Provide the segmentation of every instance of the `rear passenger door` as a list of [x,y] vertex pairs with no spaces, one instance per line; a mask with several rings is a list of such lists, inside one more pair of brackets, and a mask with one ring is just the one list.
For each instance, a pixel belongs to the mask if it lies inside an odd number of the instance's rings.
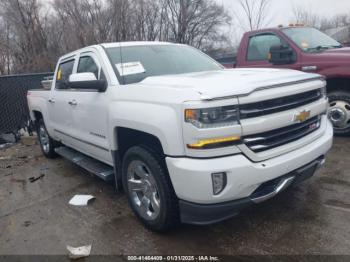
[[[113,164],[108,141],[108,132],[107,128],[108,124],[108,95],[104,92],[99,92],[95,90],[87,89],[78,89],[76,90],[71,90],[71,98],[73,103],[71,106],[71,111],[73,126],[74,137],[77,139],[74,142],[74,147],[80,151],[109,164]],[[76,72],[81,73],[89,72],[94,73],[97,79],[102,79],[106,80],[105,71],[102,67],[96,54],[92,52],[85,52],[79,55]]]
[[57,69],[55,82],[50,94],[48,101],[48,112],[49,116],[50,126],[56,139],[69,143],[71,139],[72,131],[72,121],[71,109],[68,103],[71,98],[71,93],[68,84],[68,80],[73,71],[75,61],[74,57],[60,61]]

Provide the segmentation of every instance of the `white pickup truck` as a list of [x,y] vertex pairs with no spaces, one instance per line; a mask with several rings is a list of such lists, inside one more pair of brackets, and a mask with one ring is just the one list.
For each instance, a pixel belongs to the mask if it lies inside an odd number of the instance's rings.
[[102,44],[84,48],[66,55],[59,59],[51,89],[47,91],[35,90],[28,92],[28,102],[32,120],[36,123],[39,140],[44,154],[49,158],[59,154],[106,180],[114,180],[117,188],[126,191],[132,209],[138,218],[148,227],[156,231],[165,231],[180,222],[201,225],[217,222],[232,217],[245,207],[271,198],[292,184],[308,178],[324,163],[326,154],[332,146],[333,130],[327,115],[327,99],[325,91],[325,82],[321,76],[291,70],[263,69],[225,69],[200,51],[185,45],[151,42],[130,42]]

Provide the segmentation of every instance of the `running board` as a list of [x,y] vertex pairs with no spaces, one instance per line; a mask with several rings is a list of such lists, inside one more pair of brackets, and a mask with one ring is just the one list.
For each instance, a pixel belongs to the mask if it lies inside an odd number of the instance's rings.
[[113,167],[110,166],[90,157],[83,154],[73,149],[63,146],[62,147],[56,148],[55,151],[57,154],[72,162],[77,165],[91,173],[97,176],[106,181],[110,181],[114,180],[114,172]]

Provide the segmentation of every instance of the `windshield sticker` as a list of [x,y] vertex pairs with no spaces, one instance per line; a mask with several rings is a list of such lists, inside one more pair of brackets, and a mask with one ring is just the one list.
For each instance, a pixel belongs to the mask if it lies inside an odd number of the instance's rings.
[[123,76],[132,75],[136,74],[145,73],[146,71],[141,62],[131,62],[127,63],[122,63],[116,64],[117,70],[118,70],[120,75]]
[[305,42],[303,42],[302,41],[301,46],[303,49],[307,49],[309,46],[309,44]]

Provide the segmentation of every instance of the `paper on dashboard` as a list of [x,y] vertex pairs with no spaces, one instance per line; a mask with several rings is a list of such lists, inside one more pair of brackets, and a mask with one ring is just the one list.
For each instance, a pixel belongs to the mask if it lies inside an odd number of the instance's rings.
[[146,71],[144,67],[141,62],[130,62],[126,63],[122,63],[116,64],[117,69],[119,73],[121,76],[125,76],[129,75],[145,73]]

